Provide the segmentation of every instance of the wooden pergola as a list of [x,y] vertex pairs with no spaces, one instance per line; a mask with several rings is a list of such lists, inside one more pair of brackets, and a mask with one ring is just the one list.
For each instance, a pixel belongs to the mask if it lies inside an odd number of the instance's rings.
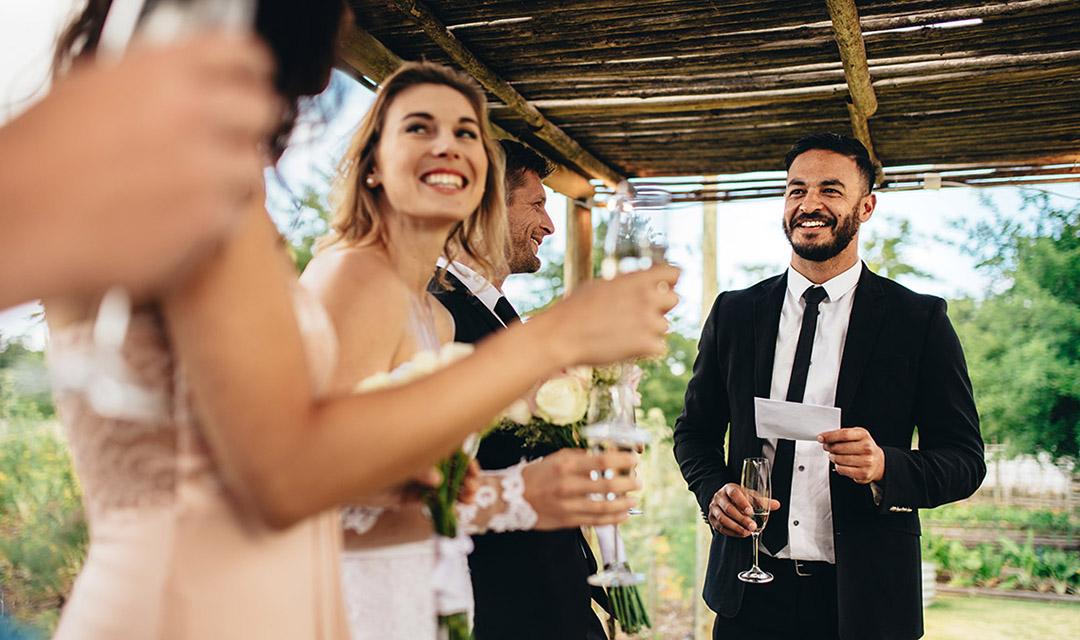
[[569,218],[568,283],[587,276],[591,224],[588,200],[624,178],[690,177],[666,182],[680,201],[717,202],[776,196],[783,192],[782,177],[750,182],[736,174],[779,170],[786,149],[802,134],[824,130],[850,133],[863,141],[879,164],[878,186],[892,189],[1037,184],[1080,180],[1080,0],[865,0],[745,0],[690,2],[675,0],[560,0],[532,2],[509,0],[457,0],[426,3],[406,0],[352,0],[358,24],[345,38],[341,63],[358,77],[376,85],[404,60],[426,59],[456,66],[472,75],[488,91],[491,117],[505,135],[521,139],[563,167],[548,183],[578,204]]
[[[342,43],[342,66],[375,86],[404,60],[426,59],[453,65],[472,75],[488,91],[490,113],[499,133],[526,142],[562,167],[547,183],[568,197],[566,279],[568,287],[591,275],[592,199],[625,178],[646,182],[660,178],[680,202],[704,202],[702,253],[704,265],[716,265],[717,203],[783,194],[782,157],[795,139],[814,131],[846,132],[861,139],[878,163],[878,188],[899,189],[1040,184],[1080,180],[1080,0],[531,0],[447,0],[443,1],[351,0],[359,22]],[[705,268],[702,296],[703,317],[717,292],[716,268]],[[709,638],[702,600],[697,599],[695,638]],[[709,537],[702,526],[697,533],[698,566],[702,568]]]

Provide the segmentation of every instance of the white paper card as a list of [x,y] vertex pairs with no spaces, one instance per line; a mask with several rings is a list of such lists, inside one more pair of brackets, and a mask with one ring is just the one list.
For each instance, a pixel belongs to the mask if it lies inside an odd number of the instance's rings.
[[818,434],[840,428],[841,412],[840,408],[776,400],[755,397],[756,430],[758,438],[767,439],[779,439],[815,441]]

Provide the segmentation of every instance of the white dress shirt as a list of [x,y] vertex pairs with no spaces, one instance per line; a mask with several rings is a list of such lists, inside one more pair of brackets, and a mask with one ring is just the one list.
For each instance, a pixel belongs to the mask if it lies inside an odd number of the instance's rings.
[[[776,557],[835,563],[829,478],[830,468],[828,455],[817,441],[795,441],[788,523],[770,522],[769,526],[788,526],[788,545],[772,555]],[[820,304],[803,403],[834,407],[838,379],[855,292],[862,268],[861,261],[823,284],[828,296]],[[805,305],[801,295],[814,284],[790,266],[787,273],[787,289],[782,307],[775,349],[770,392],[770,399],[786,400]],[[763,454],[772,462],[775,456],[776,439],[769,439],[763,446]]]
[[495,311],[495,306],[500,298],[505,296],[502,292],[485,278],[474,270],[467,266],[457,261],[451,263],[441,256],[437,260],[437,266],[446,270],[460,280],[489,310],[498,322],[505,327],[505,324]]

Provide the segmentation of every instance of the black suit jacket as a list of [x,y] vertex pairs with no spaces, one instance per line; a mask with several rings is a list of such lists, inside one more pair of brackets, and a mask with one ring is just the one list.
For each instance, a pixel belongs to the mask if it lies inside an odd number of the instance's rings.
[[[475,603],[474,636],[477,640],[529,639],[542,640],[605,639],[602,625],[591,609],[590,598],[594,597],[607,609],[607,600],[602,590],[591,590],[585,579],[596,570],[596,563],[578,528],[553,531],[521,531],[473,536],[474,550],[469,557]],[[444,273],[450,287],[444,288],[433,278],[428,288],[451,313],[455,321],[455,341],[473,343],[504,327],[487,307],[450,273]],[[527,447],[521,439],[509,433],[497,432],[482,439],[477,459],[483,469],[501,469],[517,464],[522,458],[533,459],[554,452],[553,447]]]
[[[838,380],[836,404],[842,411],[842,426],[864,426],[886,454],[882,501],[876,506],[869,485],[860,485],[834,472],[830,476],[838,597],[839,630],[841,639],[914,639],[923,635],[918,510],[965,498],[975,491],[985,475],[984,449],[961,345],[946,315],[944,299],[917,294],[892,281],[876,275],[863,265],[853,304]],[[744,290],[719,295],[704,326],[683,412],[675,423],[674,454],[705,515],[715,492],[728,482],[739,482],[743,459],[761,455],[763,441],[756,436],[753,397],[769,397],[776,337],[787,283],[786,273]],[[714,532],[703,596],[709,607],[731,618],[741,607],[744,586],[735,575],[751,563],[750,539],[730,538]],[[911,450],[914,428],[919,427],[918,450]]]

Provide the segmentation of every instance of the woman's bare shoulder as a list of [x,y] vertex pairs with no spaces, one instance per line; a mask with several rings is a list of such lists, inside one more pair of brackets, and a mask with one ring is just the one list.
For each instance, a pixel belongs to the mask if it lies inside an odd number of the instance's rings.
[[301,283],[318,297],[328,313],[338,336],[339,350],[339,363],[335,386],[350,389],[360,380],[376,372],[388,370],[405,335],[409,308],[407,287],[388,262],[384,253],[373,247],[331,247],[312,259],[301,278]]

